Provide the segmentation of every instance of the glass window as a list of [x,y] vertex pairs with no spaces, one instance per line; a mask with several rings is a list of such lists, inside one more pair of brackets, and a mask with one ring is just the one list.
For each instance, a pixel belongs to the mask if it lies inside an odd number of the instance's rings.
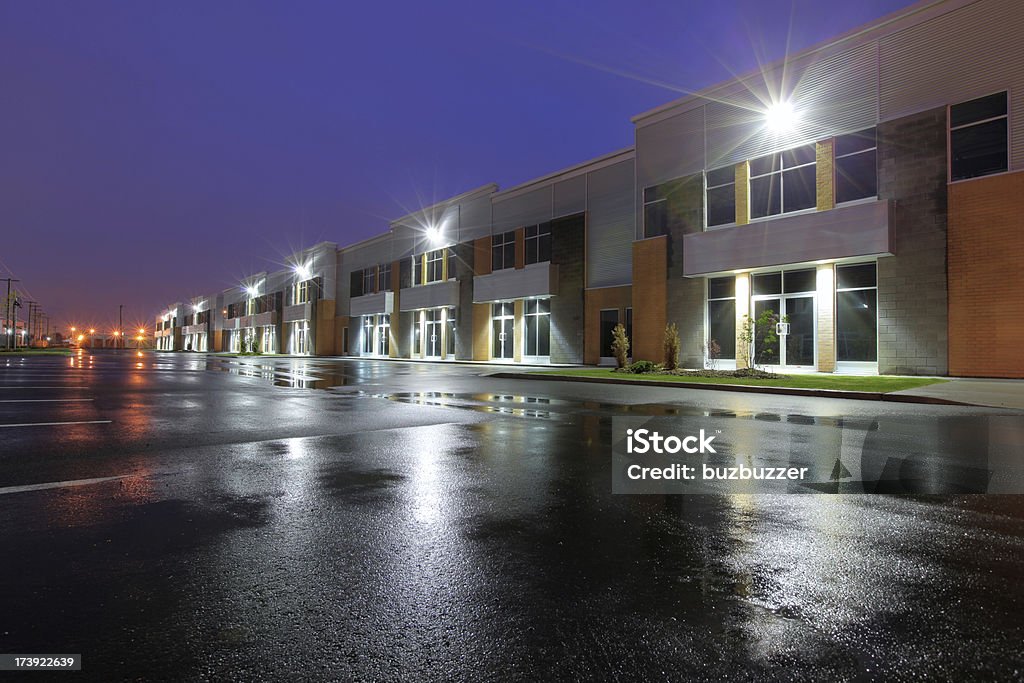
[[[645,201],[644,208],[644,236],[648,238],[667,234],[668,230],[668,203],[666,199],[662,198],[651,201]],[[645,191],[645,198],[648,194],[648,191],[656,191],[657,188],[648,188]],[[657,196],[656,192],[652,193]]]
[[377,354],[383,356],[388,356],[390,351],[390,315],[386,314],[377,315]]
[[444,274],[444,249],[438,249],[427,253],[426,260],[427,273],[426,274],[426,282],[430,283],[442,281]]
[[839,203],[877,196],[877,148],[875,127],[854,133],[836,137],[834,142],[835,164],[835,202]]
[[816,290],[816,271],[812,269],[788,271],[784,272],[784,293],[793,293],[812,292]]
[[950,181],[960,180],[1008,171],[1008,118],[1007,93],[1003,92],[952,106],[949,111],[950,131]]
[[416,255],[412,257],[413,273],[412,286],[420,285],[424,283],[423,276],[424,272],[423,267],[423,255]]
[[781,294],[782,290],[782,277],[780,272],[770,273],[756,274],[752,276],[753,284],[753,295]]
[[515,230],[502,233],[496,234],[492,236],[492,271],[500,270],[515,267]]
[[633,311],[632,307],[628,307],[625,311],[625,328],[627,337],[632,345],[633,335],[632,327],[633,317]]
[[362,290],[365,294],[369,294],[375,292],[377,288],[376,287],[377,271],[374,265],[363,270],[363,279]]
[[730,224],[735,222],[735,168],[731,166],[708,171],[706,175],[706,206],[707,216],[706,223],[707,227]]
[[612,346],[614,338],[613,331],[619,320],[619,313],[618,309],[606,309],[600,311],[600,357],[613,357]]
[[374,347],[374,316],[363,316],[362,327],[362,337],[361,352],[365,354],[372,354]]
[[550,261],[551,255],[551,225],[550,222],[532,226],[525,227],[525,263],[529,264],[546,262]]
[[726,359],[734,359],[736,345],[735,278],[729,277],[713,278],[708,280],[708,327],[707,342],[709,355],[713,344],[718,346],[717,358]]
[[386,263],[378,265],[379,279],[380,284],[379,291],[392,291],[391,272],[392,267],[391,263]]
[[735,295],[735,278],[731,277],[721,277],[719,278],[710,278],[708,281],[708,299],[733,298]]
[[526,356],[550,356],[550,299],[543,300],[527,300],[524,307],[525,311],[526,341]]
[[816,149],[813,142],[793,149],[750,160],[750,218],[758,218],[812,208],[816,206]]
[[451,307],[446,310],[446,355],[453,358],[455,354],[456,332],[456,325],[455,308]]
[[872,263],[837,267],[836,320],[836,357],[838,361],[877,362],[877,306],[876,265]]

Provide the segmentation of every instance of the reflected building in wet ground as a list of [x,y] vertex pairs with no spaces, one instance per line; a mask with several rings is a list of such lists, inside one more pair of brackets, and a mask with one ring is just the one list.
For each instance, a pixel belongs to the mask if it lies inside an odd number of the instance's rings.
[[488,184],[398,218],[379,236],[347,247],[325,242],[289,258],[286,270],[254,274],[226,290],[167,308],[156,319],[157,348],[165,350],[225,351],[542,364],[609,364],[612,329],[621,322],[631,338],[634,359],[660,360],[665,325],[679,325],[683,366],[742,367],[744,321],[788,322],[788,334],[753,348],[758,361],[783,371],[1024,377],[1013,334],[1024,319],[1024,243],[1016,233],[1024,202],[1024,117],[1010,113],[1024,106],[1024,54],[1016,47],[1024,26],[1024,10],[1016,0],[928,0],[742,76],[634,116],[635,145],[506,190]]

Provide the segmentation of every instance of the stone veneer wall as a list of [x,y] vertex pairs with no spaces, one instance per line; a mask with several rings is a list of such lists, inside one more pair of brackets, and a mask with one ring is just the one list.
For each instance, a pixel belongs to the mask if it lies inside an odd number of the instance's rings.
[[878,125],[879,197],[893,201],[894,256],[878,258],[878,371],[883,374],[946,375],[948,370],[947,285],[946,255],[947,243],[947,169],[946,110],[942,107]]
[[582,363],[584,355],[584,265],[586,217],[583,213],[552,221],[552,249],[551,262],[558,267],[558,293],[551,298],[550,360],[553,363]]

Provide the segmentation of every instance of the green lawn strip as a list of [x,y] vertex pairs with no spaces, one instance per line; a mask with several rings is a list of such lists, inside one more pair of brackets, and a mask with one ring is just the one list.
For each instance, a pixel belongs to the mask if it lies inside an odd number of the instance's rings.
[[935,378],[892,376],[835,376],[813,375],[781,375],[774,379],[760,379],[737,377],[709,377],[656,374],[642,374],[615,373],[608,369],[564,369],[536,371],[529,374],[571,377],[592,377],[614,382],[620,380],[632,380],[733,385],[849,391],[884,393],[942,383],[949,380]]
[[72,351],[67,349],[26,349],[10,350],[0,349],[0,355],[15,356],[53,355],[59,355],[68,356],[72,355]]

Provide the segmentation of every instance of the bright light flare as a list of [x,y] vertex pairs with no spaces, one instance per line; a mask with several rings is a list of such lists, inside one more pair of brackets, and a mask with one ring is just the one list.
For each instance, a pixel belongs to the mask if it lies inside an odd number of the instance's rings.
[[307,265],[300,264],[295,266],[294,270],[298,278],[302,281],[307,280],[311,278],[311,271]]
[[782,101],[771,104],[765,113],[765,123],[767,128],[778,135],[793,130],[797,123],[799,117],[792,104],[786,101]]
[[441,239],[441,231],[439,227],[435,226],[430,226],[426,229],[425,233],[428,240],[435,243]]

